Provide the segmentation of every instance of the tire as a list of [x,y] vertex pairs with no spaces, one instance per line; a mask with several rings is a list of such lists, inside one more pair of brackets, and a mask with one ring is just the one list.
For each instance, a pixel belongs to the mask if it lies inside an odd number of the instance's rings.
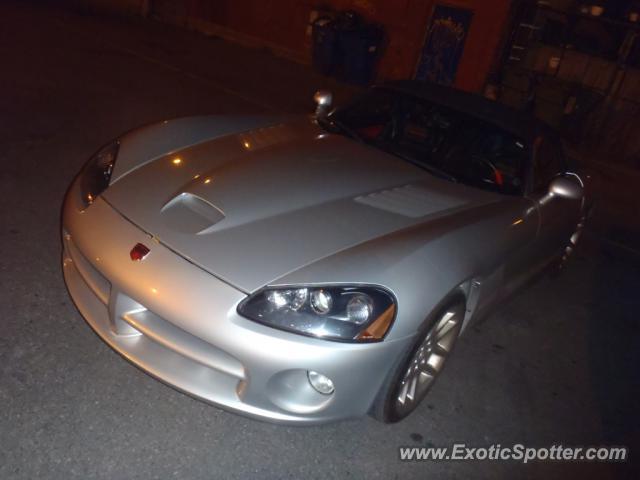
[[441,373],[447,358],[449,357],[460,333],[466,309],[464,295],[457,293],[443,301],[444,307],[439,307],[424,323],[412,347],[399,359],[384,383],[370,411],[371,416],[385,423],[395,423],[409,416],[418,406],[425,397]]
[[553,262],[549,271],[551,277],[554,278],[559,276],[565,269],[569,260],[576,248],[579,240],[584,232],[585,225],[590,213],[590,209],[586,209],[582,215],[573,233],[560,254],[559,254],[557,259]]

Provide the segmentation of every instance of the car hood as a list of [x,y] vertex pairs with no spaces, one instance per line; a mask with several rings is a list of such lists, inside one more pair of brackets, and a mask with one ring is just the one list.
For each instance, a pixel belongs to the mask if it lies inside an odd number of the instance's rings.
[[216,276],[246,292],[253,291],[297,269],[360,243],[413,225],[496,200],[495,195],[441,180],[410,164],[390,155],[342,136],[327,133],[306,118],[298,122],[280,124],[206,141],[145,163],[113,183],[104,195],[104,199],[128,219],[177,253]]

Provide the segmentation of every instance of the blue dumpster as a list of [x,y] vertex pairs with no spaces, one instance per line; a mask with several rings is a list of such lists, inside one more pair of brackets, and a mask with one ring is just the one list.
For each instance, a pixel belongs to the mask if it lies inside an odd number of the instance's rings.
[[340,52],[341,68],[340,75],[343,80],[349,83],[364,85],[371,83],[375,77],[376,66],[379,59],[384,38],[384,32],[380,27],[372,25],[366,25],[360,24],[352,28],[346,29],[340,31]]
[[312,24],[312,62],[315,69],[322,74],[329,75],[335,73],[338,62],[338,47],[339,33],[332,18],[325,16],[319,16]]

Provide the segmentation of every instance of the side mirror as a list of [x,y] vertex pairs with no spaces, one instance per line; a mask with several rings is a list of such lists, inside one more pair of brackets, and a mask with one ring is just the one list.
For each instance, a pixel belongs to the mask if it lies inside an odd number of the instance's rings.
[[314,95],[314,100],[316,104],[316,108],[315,113],[316,117],[323,117],[327,116],[330,111],[332,105],[333,97],[332,92],[322,90],[318,90]]
[[549,195],[574,200],[580,200],[583,196],[583,188],[576,179],[565,176],[558,176],[552,180],[549,186]]

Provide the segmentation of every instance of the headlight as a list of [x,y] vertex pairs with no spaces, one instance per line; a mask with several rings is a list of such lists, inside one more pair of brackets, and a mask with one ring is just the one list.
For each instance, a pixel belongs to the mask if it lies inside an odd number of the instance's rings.
[[374,286],[333,286],[311,287],[293,287],[265,288],[248,297],[238,306],[238,313],[250,319],[277,328],[307,335],[336,340],[359,342],[379,341],[385,336],[395,317],[396,306],[393,296],[383,288]]
[[118,152],[119,146],[119,141],[115,141],[103,147],[95,154],[91,157],[80,173],[79,179],[80,183],[81,199],[85,208],[92,204],[99,195],[108,187]]

